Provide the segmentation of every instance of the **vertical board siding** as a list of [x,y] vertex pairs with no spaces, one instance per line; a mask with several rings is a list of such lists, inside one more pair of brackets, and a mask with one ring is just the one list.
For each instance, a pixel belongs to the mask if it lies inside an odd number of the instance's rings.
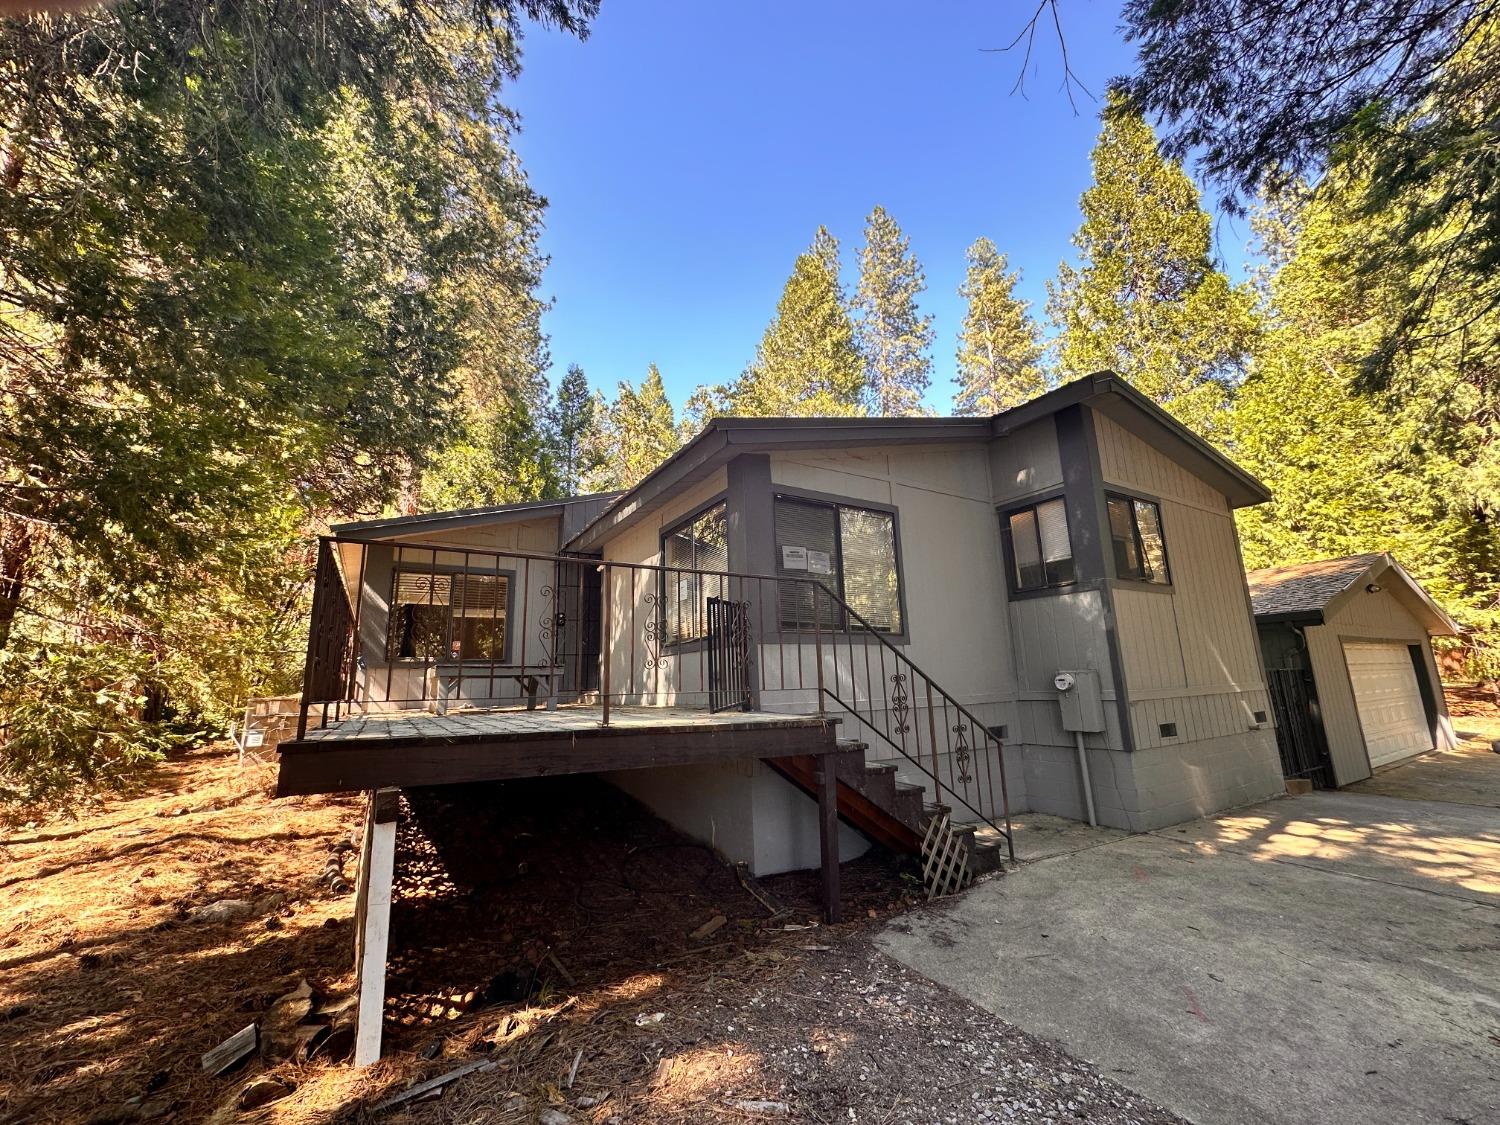
[[1346,786],[1372,775],[1343,647],[1344,639],[1388,640],[1421,645],[1430,683],[1434,685],[1439,713],[1439,740],[1446,740],[1450,724],[1426,629],[1387,589],[1374,594],[1360,592],[1327,618],[1326,624],[1305,629],[1309,659],[1314,675],[1337,785]]
[[[1231,509],[1225,497],[1205,481],[1107,417],[1095,414],[1095,426],[1105,487],[1159,501],[1172,585],[1170,592],[1133,588],[1127,583],[1117,584],[1114,594],[1119,639],[1131,701],[1132,726],[1137,748],[1148,749],[1244,735],[1255,727],[1254,713],[1268,708],[1254,623],[1251,617]],[[1159,727],[1167,722],[1178,725],[1176,737],[1162,737]]]
[[1102,473],[1105,481],[1125,487],[1131,487],[1162,497],[1169,497],[1214,511],[1229,512],[1226,498],[1209,484],[1188,471],[1184,466],[1161,453],[1105,415],[1094,412],[1094,419]]

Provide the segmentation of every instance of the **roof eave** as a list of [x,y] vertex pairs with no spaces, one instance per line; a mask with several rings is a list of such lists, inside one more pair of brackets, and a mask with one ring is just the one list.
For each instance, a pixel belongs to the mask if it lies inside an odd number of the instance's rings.
[[1074,380],[992,419],[995,436],[1003,436],[1024,425],[1071,405],[1088,403],[1158,449],[1164,443],[1178,447],[1175,453],[1186,453],[1192,469],[1220,489],[1235,509],[1267,502],[1273,495],[1268,487],[1119,376],[1107,370]]

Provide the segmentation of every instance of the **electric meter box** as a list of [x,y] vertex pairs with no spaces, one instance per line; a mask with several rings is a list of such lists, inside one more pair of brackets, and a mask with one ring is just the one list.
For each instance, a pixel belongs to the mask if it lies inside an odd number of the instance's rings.
[[1053,681],[1057,688],[1063,730],[1070,732],[1102,732],[1106,730],[1104,710],[1098,674],[1092,669],[1077,670],[1060,670]]

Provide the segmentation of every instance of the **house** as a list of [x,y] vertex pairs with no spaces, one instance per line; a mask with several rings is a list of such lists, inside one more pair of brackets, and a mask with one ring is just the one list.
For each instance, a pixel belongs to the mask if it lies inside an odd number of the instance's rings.
[[1322,787],[1345,786],[1426,751],[1456,746],[1430,637],[1458,633],[1458,626],[1390,554],[1363,554],[1252,571],[1248,583],[1275,713],[1283,769],[1287,777],[1302,777]]
[[[1152,828],[1280,792],[1281,774],[1231,513],[1268,497],[1264,487],[1119,379],[1107,374],[1077,380],[995,418],[718,419],[628,493],[346,524],[325,542],[341,612],[316,624],[314,642],[338,651],[309,661],[311,732],[282,751],[285,792],[416,783],[419,754],[382,773],[375,755],[333,777],[317,752],[374,730],[380,714],[408,716],[404,733],[478,731],[480,710],[532,704],[534,723],[558,702],[681,714],[840,717],[844,742],[863,744],[865,762],[973,822],[1031,809],[1132,829]],[[733,762],[704,762],[609,776],[664,815],[762,873],[815,863],[817,838],[799,783],[749,752]],[[486,776],[483,760],[432,780]]]
[[838,860],[875,842],[921,854],[930,893],[942,893],[997,863],[1011,844],[1010,813],[1027,809],[1141,831],[1279,794],[1285,789],[1232,512],[1268,499],[1266,488],[1117,377],[1106,373],[1076,380],[994,418],[717,419],[627,493],[346,524],[321,541],[298,737],[280,745],[279,793],[371,791],[361,883],[362,982],[379,978],[394,829],[393,788],[582,772],[599,774],[758,875],[821,864],[827,912],[838,916]]

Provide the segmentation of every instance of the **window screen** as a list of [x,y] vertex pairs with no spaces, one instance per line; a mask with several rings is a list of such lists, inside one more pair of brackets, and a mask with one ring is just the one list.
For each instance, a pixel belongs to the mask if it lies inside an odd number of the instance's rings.
[[796,581],[783,582],[780,592],[781,622],[783,629],[843,628],[846,616],[834,600],[816,591],[815,584],[821,584],[848,604],[874,631],[898,633],[903,629],[894,518],[890,513],[853,506],[778,496],[775,503],[777,574]]
[[509,577],[504,575],[435,573],[399,570],[395,572],[386,651],[390,659],[499,661],[503,659],[509,594]]
[[1107,497],[1110,538],[1117,577],[1166,584],[1170,581],[1159,508],[1154,502],[1112,494]]
[[669,568],[663,576],[666,635],[671,643],[701,638],[706,634],[707,622],[706,603],[708,598],[722,596],[723,579],[693,571],[724,571],[728,569],[725,505],[720,503],[669,532],[663,538],[664,565]]
[[1014,584],[1017,590],[1039,589],[1074,582],[1075,572],[1064,500],[1058,498],[1012,512],[1007,516],[1007,530],[1011,548]]

